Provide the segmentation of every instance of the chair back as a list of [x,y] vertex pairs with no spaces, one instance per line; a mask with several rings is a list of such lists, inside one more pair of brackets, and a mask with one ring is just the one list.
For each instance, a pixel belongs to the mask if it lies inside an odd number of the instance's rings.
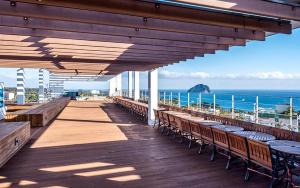
[[188,133],[190,134],[191,132],[191,127],[189,121],[185,119],[181,118],[180,117],[181,121],[181,128],[183,132]]
[[250,161],[259,165],[267,169],[272,170],[272,156],[270,148],[270,146],[266,143],[250,139],[247,139],[248,146],[249,152],[249,157]]
[[231,152],[240,157],[244,159],[248,159],[248,154],[247,139],[245,137],[232,133],[228,132],[227,135],[228,135],[229,147]]
[[177,117],[178,116],[173,116],[174,118],[174,125],[175,125],[177,129],[181,131],[182,129],[182,122],[181,118]]
[[220,147],[224,149],[229,149],[228,139],[227,134],[225,131],[218,129],[214,128],[210,129],[212,130],[214,142],[216,145],[216,146]]
[[198,123],[191,121],[189,121],[191,132],[193,136],[200,139],[201,138],[200,125]]
[[170,126],[175,128],[176,127],[175,116],[170,114],[168,114],[169,124]]
[[158,115],[160,123],[163,123],[164,121],[162,111],[157,111],[158,113]]
[[292,131],[283,129],[277,128],[272,127],[270,134],[271,134],[277,138],[275,139],[289,140],[293,140],[294,138],[293,132]]
[[202,125],[199,125],[199,127],[201,135],[201,139],[205,140],[211,143],[213,143],[213,136],[212,132],[211,127]]
[[162,112],[163,121],[163,125],[168,126],[169,126],[169,117],[167,113]]

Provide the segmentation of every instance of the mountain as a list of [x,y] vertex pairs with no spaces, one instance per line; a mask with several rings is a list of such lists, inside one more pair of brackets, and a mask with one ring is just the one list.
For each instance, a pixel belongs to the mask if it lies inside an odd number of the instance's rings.
[[202,84],[198,84],[188,90],[188,92],[193,93],[210,93],[210,89],[209,86]]

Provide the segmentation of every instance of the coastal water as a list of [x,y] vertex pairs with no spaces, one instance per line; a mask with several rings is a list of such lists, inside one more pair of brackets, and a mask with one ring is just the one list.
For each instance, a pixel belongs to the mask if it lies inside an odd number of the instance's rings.
[[[232,95],[234,95],[234,103],[235,109],[239,110],[248,111],[253,111],[256,101],[256,96],[258,96],[258,103],[260,109],[271,110],[275,110],[277,106],[283,105],[288,106],[290,102],[290,98],[292,97],[292,102],[294,111],[300,112],[300,90],[213,90],[209,93],[205,93],[201,94],[201,103],[213,104],[213,96],[215,93],[216,99],[216,105],[224,109],[230,109],[232,105]],[[172,98],[173,100],[177,100],[180,92],[180,102],[181,106],[186,106],[188,102],[188,94],[186,90],[160,90],[159,92],[161,101],[165,100],[167,102]],[[190,98],[189,100],[190,104],[195,104],[199,103],[199,93],[190,93]],[[165,92],[165,97],[163,96]]]

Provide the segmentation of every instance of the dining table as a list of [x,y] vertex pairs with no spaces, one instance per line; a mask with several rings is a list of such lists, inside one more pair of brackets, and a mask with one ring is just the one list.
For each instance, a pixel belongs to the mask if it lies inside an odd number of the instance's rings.
[[213,125],[212,128],[214,128],[222,130],[228,132],[239,132],[244,130],[244,128],[236,126],[229,125],[225,125],[222,124],[218,125]]
[[292,155],[300,156],[300,142],[288,140],[273,140],[268,142],[269,146],[270,144],[271,149],[275,150],[279,152],[287,154]]
[[265,133],[254,131],[237,131],[239,132],[234,132],[234,133],[247,138],[259,141],[267,142],[268,141],[275,140],[276,138],[275,136]]

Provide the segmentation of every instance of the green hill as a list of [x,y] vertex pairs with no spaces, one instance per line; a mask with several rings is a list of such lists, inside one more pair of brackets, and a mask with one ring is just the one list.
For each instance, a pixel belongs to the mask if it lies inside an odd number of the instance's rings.
[[210,89],[209,86],[202,84],[198,84],[188,90],[189,93],[210,93]]

